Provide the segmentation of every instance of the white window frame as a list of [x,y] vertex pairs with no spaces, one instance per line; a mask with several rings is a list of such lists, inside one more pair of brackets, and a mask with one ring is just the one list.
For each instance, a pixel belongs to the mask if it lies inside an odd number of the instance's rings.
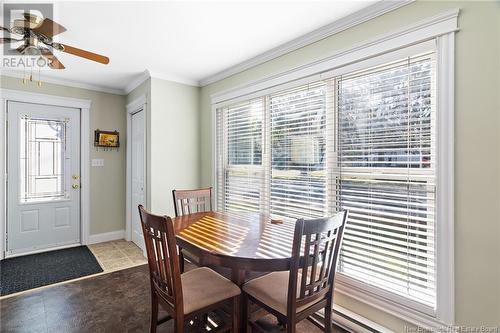
[[436,285],[436,310],[432,313],[410,300],[404,304],[396,297],[375,287],[344,277],[339,277],[336,282],[336,291],[359,301],[409,322],[430,329],[446,325],[453,325],[455,312],[454,289],[454,108],[454,44],[455,34],[458,30],[458,21],[459,9],[455,9],[430,18],[409,27],[373,39],[314,62],[306,64],[285,72],[268,76],[241,86],[212,95],[212,131],[213,167],[212,182],[217,198],[216,177],[216,130],[215,115],[217,108],[243,100],[259,97],[273,92],[302,84],[319,80],[355,70],[359,66],[368,67],[371,61],[379,62],[386,57],[393,57],[401,52],[405,53],[409,49],[417,49],[426,43],[434,42],[437,61],[437,147],[437,163],[436,176],[437,180],[436,251],[437,278]]

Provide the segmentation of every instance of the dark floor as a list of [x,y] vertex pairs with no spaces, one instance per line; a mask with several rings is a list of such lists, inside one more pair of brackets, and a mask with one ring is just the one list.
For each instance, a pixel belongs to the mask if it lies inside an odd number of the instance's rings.
[[[57,285],[43,289],[0,300],[0,332],[25,332],[33,333],[44,332],[51,333],[90,332],[94,333],[103,332],[149,332],[150,304],[150,291],[147,265],[136,267],[65,284]],[[305,333],[312,333],[321,332],[318,328],[305,319],[298,326],[298,332]],[[168,322],[158,327],[158,332],[172,332],[172,323]],[[268,322],[272,323],[273,319],[269,317]]]

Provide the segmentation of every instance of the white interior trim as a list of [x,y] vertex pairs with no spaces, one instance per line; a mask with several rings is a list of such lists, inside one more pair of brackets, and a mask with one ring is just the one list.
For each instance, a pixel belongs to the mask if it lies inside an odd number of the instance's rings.
[[380,1],[335,21],[331,23],[276,47],[256,56],[203,79],[198,82],[201,87],[218,81],[281,56],[326,38],[360,24],[375,18],[413,2],[415,0],[397,0],[395,1]]
[[[337,304],[333,304],[333,308],[332,319],[335,324],[341,327],[350,332],[357,333],[371,333],[375,332],[386,333],[391,333],[394,332],[385,327],[376,323]],[[365,328],[364,326],[371,328],[369,329]],[[358,324],[358,322],[362,324]]]
[[[131,143],[131,129],[132,115],[138,112],[145,112],[146,117],[144,117],[145,121],[144,126],[144,141],[145,145],[144,154],[145,154],[144,159],[145,163],[144,170],[145,173],[144,178],[144,192],[147,193],[147,160],[146,156],[147,152],[147,128],[146,124],[147,112],[147,99],[146,95],[140,95],[137,99],[126,105],[127,119],[127,137],[129,141],[126,148],[126,227],[124,237],[127,241],[131,241],[132,237],[132,216],[134,207],[132,207],[131,196],[132,191],[131,189],[132,161],[131,156],[132,152]],[[147,207],[147,195],[144,195],[145,201],[144,205]]]
[[76,244],[71,244],[53,247],[52,247],[49,249],[42,249],[31,251],[20,253],[16,253],[8,255],[8,258],[18,257],[28,255],[46,252],[50,251],[54,251],[64,249],[70,248],[77,247],[81,245],[82,244],[78,243]]
[[[121,95],[125,95],[124,90],[116,88],[110,87],[101,86],[93,84],[78,82],[59,78],[51,77],[50,75],[44,74],[47,72],[43,72],[42,77],[42,84],[47,83],[78,88],[107,93]],[[4,76],[22,79],[25,78],[22,71],[13,70],[9,70],[1,69],[1,75]]]
[[[133,80],[123,89],[96,85],[67,80],[59,78],[55,78],[45,74],[42,75],[42,84],[47,83],[78,88],[101,92],[119,95],[127,95],[149,78],[155,78],[172,82],[198,87],[200,82],[180,77],[160,74],[161,73],[150,73],[150,71],[146,69],[137,78]],[[9,70],[1,69],[1,76],[23,79],[24,77],[22,72],[15,70]]]
[[437,271],[437,318],[447,324],[455,324],[455,301],[454,250],[454,158],[454,89],[455,79],[454,74],[455,68],[455,33],[450,33],[437,38],[437,72],[438,109],[437,118],[437,202],[437,221],[436,230],[438,242],[437,247],[438,255],[436,259]]
[[199,81],[189,79],[174,75],[169,75],[161,73],[155,72],[153,72],[149,74],[151,78],[159,79],[163,80],[177,83],[191,86],[200,87]]
[[88,244],[93,244],[111,241],[116,240],[124,239],[126,231],[122,229],[123,230],[120,230],[109,232],[91,235],[90,234]]
[[[432,46],[437,53],[437,74],[438,78],[437,93],[438,107],[437,130],[438,150],[437,173],[438,183],[436,247],[437,257],[437,283],[436,310],[417,306],[410,301],[402,303],[393,299],[388,295],[383,296],[373,288],[349,278],[339,275],[336,280],[336,291],[413,324],[434,330],[445,325],[453,325],[455,308],[454,293],[454,237],[449,235],[454,235],[454,128],[454,36],[458,28],[458,19],[459,9],[455,9],[428,19],[414,25],[355,46],[351,49],[345,50],[325,59],[321,59],[294,69],[256,80],[242,86],[212,95],[212,145],[213,149],[212,162],[213,168],[212,181],[215,186],[216,172],[216,153],[215,139],[217,134],[215,128],[215,110],[220,106],[232,103],[235,99],[261,94],[264,90],[279,86],[298,84],[299,80],[309,80],[314,74],[316,79],[326,76],[342,73],[344,67],[351,67],[356,62],[363,62],[375,57],[382,57],[391,52],[414,47],[419,43]],[[432,41],[431,45],[426,41]]]
[[150,72],[146,69],[139,77],[134,80],[131,81],[125,88],[123,92],[123,93],[127,95],[144,82],[151,77]]
[[358,44],[350,48],[336,52],[328,57],[319,59],[288,70],[260,78],[230,89],[215,93],[211,95],[212,104],[216,104],[229,101],[238,97],[247,95],[282,84],[329,71],[372,57],[383,54],[426,41],[448,33],[458,31],[458,20],[459,8],[450,10],[412,25]]
[[[90,160],[90,114],[91,100],[80,99],[35,93],[27,92],[18,90],[0,89],[0,135],[2,142],[6,143],[6,131],[5,126],[7,106],[7,101],[13,101],[67,107],[80,109],[81,115],[81,156],[80,160],[81,164],[81,187],[80,192],[81,208],[80,223],[81,227],[80,236],[80,243],[83,245],[87,244],[89,235],[90,211],[90,172],[89,168]],[[4,145],[0,143],[0,183],[2,187],[0,191],[0,212],[1,216],[0,225],[0,259],[5,258],[5,245],[6,205],[5,205],[7,193],[6,192],[6,151]]]

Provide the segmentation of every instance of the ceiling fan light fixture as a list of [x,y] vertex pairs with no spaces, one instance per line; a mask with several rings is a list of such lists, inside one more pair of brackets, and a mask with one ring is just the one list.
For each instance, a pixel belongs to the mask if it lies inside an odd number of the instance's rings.
[[23,50],[23,54],[27,56],[34,56],[41,55],[41,51],[35,46],[28,46]]
[[47,64],[47,60],[42,56],[40,56],[37,60],[37,66],[41,68],[46,66]]

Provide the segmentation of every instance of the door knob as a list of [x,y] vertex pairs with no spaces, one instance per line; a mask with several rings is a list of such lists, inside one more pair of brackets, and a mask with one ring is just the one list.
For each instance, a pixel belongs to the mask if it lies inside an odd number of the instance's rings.
[[79,187],[79,185],[77,184],[73,184],[72,187],[74,189],[78,189]]

